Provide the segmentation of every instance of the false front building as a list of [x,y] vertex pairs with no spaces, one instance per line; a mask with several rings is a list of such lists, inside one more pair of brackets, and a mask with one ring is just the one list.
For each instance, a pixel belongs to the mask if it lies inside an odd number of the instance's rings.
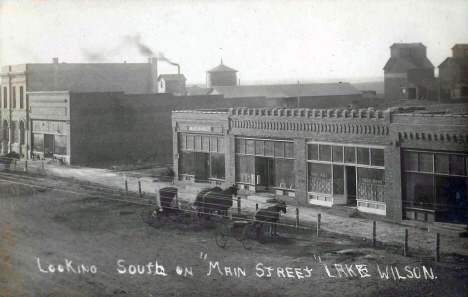
[[267,192],[293,197],[300,204],[312,204],[332,207],[341,204],[354,205],[360,211],[385,216],[393,220],[412,219],[427,221],[467,222],[467,170],[468,156],[467,115],[399,113],[395,110],[378,111],[368,110],[323,110],[274,108],[270,109],[236,108],[212,110],[174,111],[172,116],[174,155],[174,170],[180,184],[202,183],[225,186],[236,183],[246,193]]

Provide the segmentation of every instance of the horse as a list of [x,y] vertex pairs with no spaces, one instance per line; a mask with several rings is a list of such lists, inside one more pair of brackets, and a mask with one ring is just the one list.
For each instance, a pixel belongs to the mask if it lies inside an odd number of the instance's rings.
[[13,151],[9,153],[4,155],[5,156],[0,157],[0,163],[5,164],[3,170],[4,171],[9,171],[10,167],[10,165],[13,161],[15,159],[20,159],[20,155],[17,153]]
[[278,236],[276,230],[277,224],[279,220],[280,213],[286,214],[286,209],[287,207],[284,201],[283,201],[271,206],[259,210],[255,213],[254,217],[256,232],[257,239],[260,237],[261,229],[264,223],[270,222],[270,236]]
[[203,214],[206,220],[210,220],[210,214],[215,211],[219,213],[224,215],[227,213],[228,209],[232,207],[233,203],[233,195],[237,197],[237,188],[235,184],[227,189],[223,190],[218,187],[211,189],[206,190],[206,188],[198,193],[194,206],[199,207],[199,214]]

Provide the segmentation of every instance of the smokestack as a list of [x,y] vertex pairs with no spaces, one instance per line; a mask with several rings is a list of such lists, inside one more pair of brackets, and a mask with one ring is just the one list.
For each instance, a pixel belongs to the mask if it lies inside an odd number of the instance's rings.
[[150,57],[149,59],[148,57],[148,63],[150,64],[151,76],[151,93],[158,93],[158,64],[157,66],[158,59],[154,57]]

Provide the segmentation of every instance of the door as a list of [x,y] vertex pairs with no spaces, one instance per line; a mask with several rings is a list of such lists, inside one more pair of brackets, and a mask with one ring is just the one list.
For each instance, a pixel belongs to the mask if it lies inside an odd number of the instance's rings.
[[207,183],[208,181],[209,176],[210,172],[210,162],[209,153],[204,153],[196,152],[195,155],[195,182],[202,182]]
[[353,166],[346,166],[346,192],[347,200],[348,204],[352,205],[356,205],[356,168]]
[[44,157],[48,158],[53,157],[54,149],[54,135],[48,134],[44,134]]
[[255,180],[256,190],[261,191],[266,191],[268,187],[268,158],[260,157],[256,157],[255,160]]

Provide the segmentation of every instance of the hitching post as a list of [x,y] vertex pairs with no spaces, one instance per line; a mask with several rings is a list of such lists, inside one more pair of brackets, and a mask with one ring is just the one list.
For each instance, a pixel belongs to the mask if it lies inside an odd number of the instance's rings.
[[125,185],[126,193],[128,196],[128,182],[129,181],[125,180]]
[[317,221],[317,236],[319,236],[319,233],[321,221],[321,214],[318,214]]
[[373,235],[372,242],[374,248],[376,245],[376,221],[373,221]]
[[28,165],[26,164],[28,164],[26,159],[25,164],[25,172],[28,172]]
[[241,198],[239,195],[237,198],[237,204],[238,214],[242,213],[241,212]]
[[299,210],[300,209],[296,208],[296,229],[299,225]]
[[408,256],[408,229],[405,229],[405,235],[404,250],[404,256]]
[[440,253],[439,255],[440,251],[440,233],[437,233],[436,242],[435,259],[436,262],[439,262],[440,260]]
[[139,196],[141,199],[142,194],[141,196],[142,193],[141,188],[141,180],[138,181],[139,189]]
[[258,203],[256,203],[256,211],[258,211]]

